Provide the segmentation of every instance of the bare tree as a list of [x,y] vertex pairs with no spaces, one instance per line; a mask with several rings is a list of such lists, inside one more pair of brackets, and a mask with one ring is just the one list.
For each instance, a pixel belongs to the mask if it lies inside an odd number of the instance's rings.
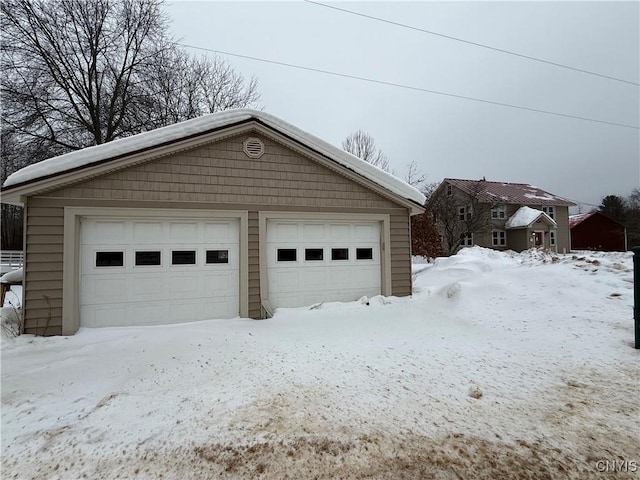
[[235,71],[227,61],[218,57],[195,57],[177,48],[162,53],[152,67],[148,80],[144,85],[145,93],[144,97],[150,100],[148,108],[137,112],[143,116],[151,127],[158,127],[203,115],[229,109],[251,107],[256,106],[260,97],[257,88],[257,80],[252,77],[247,83],[242,75]]
[[[197,58],[180,50],[170,37],[161,0],[1,0],[0,5],[0,26],[2,30],[0,69],[1,130],[2,134],[2,180],[21,167],[73,150],[108,142],[115,139],[220,110],[256,105],[259,98],[256,78],[247,81],[226,62],[216,57]],[[2,247],[6,249],[10,229],[22,229],[22,223],[12,208],[2,206]]]
[[491,230],[491,210],[497,205],[481,201],[480,196],[485,189],[483,181],[479,180],[473,183],[468,192],[456,190],[455,194],[447,195],[440,188],[431,195],[427,203],[427,209],[431,211],[442,238],[444,253],[450,255],[455,253],[463,243],[464,239],[471,235],[485,233]]
[[144,81],[143,73],[154,57],[168,47],[160,40],[167,35],[165,17],[157,0],[91,0],[63,0],[56,2],[37,0],[6,0],[1,3],[4,37],[2,63],[2,97],[4,105],[3,122],[34,141],[50,145],[53,151],[77,149],[88,145],[104,143],[143,127],[130,125],[131,112],[137,103],[135,85]]
[[422,192],[427,188],[427,174],[422,171],[418,165],[417,160],[412,160],[407,167],[407,171],[405,177],[405,182]]
[[375,141],[371,135],[358,129],[357,131],[350,134],[342,143],[343,149],[349,153],[387,172],[390,172],[390,167],[389,162],[386,156],[376,145]]
[[[1,209],[1,225],[0,232],[1,248],[11,250],[22,250],[23,224],[23,208],[12,205],[2,204]],[[4,182],[10,173],[24,166],[19,154],[20,150],[10,129],[2,129],[0,132],[0,182]]]
[[247,83],[228,63],[215,57],[195,58],[181,51],[171,39],[161,0],[60,0],[55,2],[43,0],[3,0],[0,4],[3,30],[1,91],[3,104],[2,124],[20,135],[19,143],[29,150],[49,150],[47,157],[90,145],[106,143],[114,139],[219,110],[247,106],[258,101],[257,82],[253,78]]

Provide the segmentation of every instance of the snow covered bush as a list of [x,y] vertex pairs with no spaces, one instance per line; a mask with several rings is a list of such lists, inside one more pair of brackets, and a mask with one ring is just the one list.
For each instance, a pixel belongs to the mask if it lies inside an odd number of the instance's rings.
[[22,331],[22,322],[23,320],[21,308],[8,302],[9,306],[0,307],[0,322],[2,335],[6,337],[13,338],[19,336]]

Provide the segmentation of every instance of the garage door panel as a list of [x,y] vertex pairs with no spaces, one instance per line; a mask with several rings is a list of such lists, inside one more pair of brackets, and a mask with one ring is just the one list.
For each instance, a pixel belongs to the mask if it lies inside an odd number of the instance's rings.
[[92,237],[91,236],[86,240],[90,241],[94,240],[97,242],[108,244],[116,244],[126,242],[128,236],[126,226],[124,222],[98,221],[95,224],[95,228],[90,230]]
[[235,295],[235,290],[234,286],[239,282],[238,276],[236,272],[226,272],[219,275],[214,275],[206,276],[203,281],[204,295],[206,299],[213,296],[218,297],[223,297],[227,298]]
[[[180,220],[122,219],[106,221],[102,219],[82,219],[80,258],[80,302],[81,324],[87,326],[162,324],[216,318],[228,318],[238,316],[239,309],[239,220]],[[96,252],[112,252],[123,251],[124,266],[96,267]],[[196,264],[172,265],[172,251],[195,251]],[[136,252],[160,252],[159,265],[135,265]],[[158,262],[157,254],[138,258],[140,262]],[[219,263],[206,263],[208,249],[219,252],[210,256],[210,261]]]
[[195,304],[184,299],[182,300],[177,300],[173,302],[168,306],[169,318],[171,319],[170,323],[178,323],[192,321],[195,319],[204,319],[202,304]]
[[200,242],[200,236],[198,230],[199,224],[195,222],[170,222],[169,226],[168,243],[189,243]]
[[176,273],[172,274],[169,280],[170,290],[174,297],[179,296],[179,298],[198,298],[203,296],[202,291],[202,278],[196,276],[191,272],[185,272],[181,273]]
[[101,306],[80,306],[80,313],[83,326],[89,327],[110,326],[122,326],[127,324],[125,322],[128,314],[127,305],[117,305],[113,306],[103,305]]
[[133,222],[133,230],[132,234],[133,236],[132,241],[139,244],[154,243],[158,242],[158,240],[164,237],[164,230],[163,228],[164,224],[160,222]]
[[232,318],[238,315],[237,311],[232,308],[228,302],[220,301],[206,301],[203,305],[205,311],[209,313],[211,319],[220,318]]
[[131,292],[141,300],[149,301],[154,300],[161,300],[165,290],[166,279],[156,274],[146,274],[148,275],[138,277],[141,281],[127,281],[127,285]]
[[329,226],[329,235],[330,239],[333,243],[346,242],[350,241],[350,235],[351,225],[339,225],[333,224]]
[[215,239],[216,243],[234,243],[237,238],[237,232],[227,223],[204,223],[204,235],[205,239]]
[[321,224],[303,224],[303,236],[302,240],[305,242],[321,242],[325,241],[325,225]]
[[280,271],[273,271],[273,277],[276,283],[284,289],[289,288],[294,288],[299,285],[299,270],[292,268],[288,270]]
[[277,228],[269,229],[267,231],[267,241],[282,242],[298,242],[298,235],[299,225],[295,223],[287,222],[276,222]]
[[83,293],[80,297],[80,302],[84,304],[95,304],[105,302],[110,302],[117,301],[124,295],[125,289],[125,285],[119,277],[105,277],[103,278],[94,278],[88,279],[83,282]]
[[354,225],[353,230],[353,241],[358,242],[372,242],[379,243],[379,230],[372,225]]
[[308,286],[308,288],[313,289],[322,288],[328,283],[329,279],[330,273],[327,268],[319,267],[304,267],[300,272],[300,282],[302,282]]

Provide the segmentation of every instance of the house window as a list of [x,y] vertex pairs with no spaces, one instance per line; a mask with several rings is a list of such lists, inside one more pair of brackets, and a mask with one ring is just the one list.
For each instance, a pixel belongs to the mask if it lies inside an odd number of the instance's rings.
[[493,230],[492,233],[492,246],[506,246],[506,232],[503,230]]
[[206,264],[229,264],[229,250],[206,250]]
[[96,252],[96,258],[95,267],[120,267],[124,266],[124,252],[120,251],[112,252],[107,252],[104,251],[100,252]]
[[543,206],[542,209],[542,211],[548,215],[551,219],[555,219],[555,207],[553,206]]
[[446,187],[446,194],[447,196],[451,196],[452,194],[452,185],[449,185],[449,183]]
[[553,230],[549,232],[550,236],[550,244],[551,246],[555,246],[556,244],[556,232],[557,231]]
[[465,247],[469,246],[473,246],[473,234],[470,233],[465,235],[463,234],[461,237],[461,246]]
[[196,265],[196,250],[190,250],[188,251],[172,251],[172,265]]
[[295,249],[278,249],[277,252],[277,261],[280,262],[293,262],[297,261],[297,250]]
[[135,251],[135,266],[161,266],[161,251]]
[[506,209],[505,205],[498,205],[491,209],[491,218],[494,219],[505,219],[506,217]]
[[471,206],[466,206],[464,207],[459,207],[458,217],[460,221],[469,220],[472,218],[472,210]]

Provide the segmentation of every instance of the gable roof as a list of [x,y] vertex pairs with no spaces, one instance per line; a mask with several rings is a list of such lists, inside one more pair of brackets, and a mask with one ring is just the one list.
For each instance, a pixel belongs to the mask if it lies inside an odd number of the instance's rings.
[[521,183],[496,182],[484,180],[472,180],[445,178],[444,182],[448,183],[471,195],[478,195],[479,202],[490,203],[525,204],[534,205],[565,206],[576,206],[574,202],[552,194],[532,185]]
[[392,175],[272,115],[258,111],[246,109],[238,109],[205,115],[200,117],[99,145],[88,147],[59,156],[25,167],[9,176],[3,185],[3,190],[10,191],[44,179],[61,177],[67,173],[81,170],[97,164],[107,162],[157,147],[164,146],[178,141],[203,135],[222,129],[255,121],[281,134],[375,183],[399,197],[411,201],[421,208],[425,201],[424,195],[413,187]]
[[585,220],[590,217],[597,212],[594,209],[594,211],[586,213],[578,214],[569,216],[569,228],[572,228]]
[[569,216],[569,227],[570,229],[578,225],[588,219],[594,216],[599,216],[603,217],[610,222],[620,225],[621,227],[625,226],[621,223],[600,212],[596,210],[592,211],[587,213],[578,214]]
[[557,223],[544,212],[527,206],[522,206],[508,219],[505,225],[505,229],[511,229],[526,228],[540,220],[544,221],[548,225],[557,227]]

